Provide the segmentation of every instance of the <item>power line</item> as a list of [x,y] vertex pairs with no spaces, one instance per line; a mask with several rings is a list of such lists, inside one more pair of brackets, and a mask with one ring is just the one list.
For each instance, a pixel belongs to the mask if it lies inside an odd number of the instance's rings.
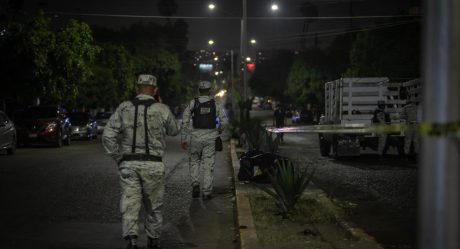
[[[242,17],[227,17],[205,16],[172,16],[150,15],[141,15],[119,14],[86,13],[60,12],[48,12],[46,13],[51,15],[74,16],[102,17],[123,18],[130,18],[153,19],[190,19],[203,20],[210,19],[233,20],[240,20]],[[247,17],[247,19],[252,20],[326,20],[349,19],[371,19],[394,18],[412,18],[420,16],[408,15],[375,15],[373,16],[333,16],[311,17],[252,17]]]
[[341,32],[360,31],[362,31],[370,28],[373,29],[386,27],[390,27],[419,22],[419,20],[408,20],[410,21],[391,22],[372,25],[369,25],[361,27],[357,27],[353,29],[342,29],[326,30],[322,30],[313,32],[305,33],[298,33],[282,35],[277,37],[302,37],[314,35],[319,34],[325,34]]
[[385,24],[372,27],[370,26],[366,28],[362,28],[354,30],[335,31],[315,32],[308,33],[304,34],[296,34],[290,35],[284,38],[278,38],[274,39],[262,40],[259,42],[263,43],[267,43],[287,41],[292,41],[305,38],[326,37],[341,35],[352,33],[363,32],[361,31],[379,30],[403,25],[412,23],[416,23],[418,21],[407,21],[409,22],[404,22],[389,24]]

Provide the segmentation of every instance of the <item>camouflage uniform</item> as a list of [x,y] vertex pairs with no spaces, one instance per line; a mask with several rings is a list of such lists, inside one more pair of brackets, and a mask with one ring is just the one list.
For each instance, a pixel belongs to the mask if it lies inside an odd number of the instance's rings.
[[[175,119],[168,106],[158,103],[149,106],[147,110],[147,126],[148,149],[150,155],[160,157],[159,161],[130,160],[122,161],[123,156],[133,155],[132,151],[134,123],[135,107],[131,101],[126,101],[121,103],[115,112],[110,118],[104,130],[102,141],[107,152],[119,163],[118,167],[122,192],[120,207],[122,215],[123,237],[125,238],[133,236],[137,237],[139,230],[139,213],[142,201],[144,202],[146,212],[145,229],[148,237],[154,239],[159,238],[162,224],[162,210],[164,192],[165,172],[165,167],[161,160],[166,146],[165,139],[166,134],[174,136],[179,133],[179,129]],[[136,138],[136,142],[134,147],[135,155],[145,155],[146,151],[145,138],[144,105],[138,105],[138,112]],[[140,100],[153,100],[152,96],[141,94],[135,97]],[[121,137],[117,139],[120,134]]]
[[[390,116],[385,110],[384,102],[379,100],[378,107],[374,112],[372,120],[372,123],[381,124],[381,125],[386,124],[391,124],[391,121]],[[389,140],[390,138],[388,134],[383,133],[378,135],[378,149],[377,151],[381,156],[385,155],[389,147]]]
[[411,102],[404,106],[400,115],[401,119],[405,120],[407,127],[408,125],[408,129],[405,133],[404,142],[404,151],[405,155],[409,155],[412,154],[410,150],[411,145],[412,143],[414,149],[413,153],[418,153],[418,136],[416,131],[417,115],[418,108],[416,104],[412,102]]
[[[191,123],[192,111],[195,105],[195,99],[190,101],[189,105],[186,108],[183,113],[182,126],[182,134],[181,141],[189,143],[189,166],[192,184],[192,186],[200,186],[200,165],[202,166],[203,176],[203,181],[202,190],[204,195],[207,196],[212,193],[214,176],[213,175],[215,160],[215,140],[219,135],[217,128],[211,129],[194,129]],[[216,117],[219,119],[221,127],[227,123],[227,117],[222,107],[216,103]],[[200,96],[197,98],[200,103],[208,102],[212,99],[208,96]]]

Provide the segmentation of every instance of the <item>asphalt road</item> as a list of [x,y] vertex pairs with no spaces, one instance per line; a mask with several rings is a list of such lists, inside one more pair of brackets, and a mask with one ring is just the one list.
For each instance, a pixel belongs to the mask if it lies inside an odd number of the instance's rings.
[[[60,148],[38,147],[18,149],[15,155],[0,154],[0,194],[1,198],[0,213],[0,248],[9,249],[26,248],[59,249],[82,248],[124,248],[125,244],[121,237],[121,227],[119,209],[120,190],[116,165],[105,153],[99,140],[91,141],[73,141],[71,145]],[[187,156],[179,147],[179,137],[167,139],[168,149],[164,158],[167,181],[164,211],[165,217],[163,230],[162,245],[165,249],[198,248],[216,248],[216,244],[225,249],[235,248],[234,239],[233,206],[229,179],[228,154],[219,152],[216,168],[216,198],[207,202],[191,198]],[[139,243],[144,244],[146,239],[142,236]]]

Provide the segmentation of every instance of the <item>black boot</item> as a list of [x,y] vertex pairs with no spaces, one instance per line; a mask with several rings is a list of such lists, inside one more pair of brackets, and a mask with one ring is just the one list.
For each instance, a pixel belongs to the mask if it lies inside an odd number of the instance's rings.
[[212,194],[204,194],[202,197],[203,200],[211,200],[213,198]]
[[161,249],[159,245],[159,239],[157,238],[148,238],[148,247],[146,248],[151,249]]
[[133,235],[129,235],[131,236],[126,236],[125,239],[127,242],[127,249],[138,249],[137,244],[137,236]]
[[200,194],[200,187],[199,185],[195,185],[194,187],[193,185],[192,193],[192,197],[195,198],[199,198]]

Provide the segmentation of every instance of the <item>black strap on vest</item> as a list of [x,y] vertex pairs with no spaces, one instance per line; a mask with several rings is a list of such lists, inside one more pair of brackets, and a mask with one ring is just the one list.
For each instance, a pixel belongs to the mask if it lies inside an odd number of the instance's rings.
[[133,137],[132,150],[132,154],[135,154],[136,144],[137,127],[138,113],[138,106],[140,105],[144,105],[144,123],[145,137],[145,141],[146,155],[149,155],[148,136],[148,132],[147,113],[148,107],[157,102],[153,99],[142,100],[137,98],[131,101],[135,108],[134,124]]
[[162,157],[152,155],[140,154],[136,154],[132,155],[125,155],[123,156],[121,161],[151,161],[160,162],[162,161]]

